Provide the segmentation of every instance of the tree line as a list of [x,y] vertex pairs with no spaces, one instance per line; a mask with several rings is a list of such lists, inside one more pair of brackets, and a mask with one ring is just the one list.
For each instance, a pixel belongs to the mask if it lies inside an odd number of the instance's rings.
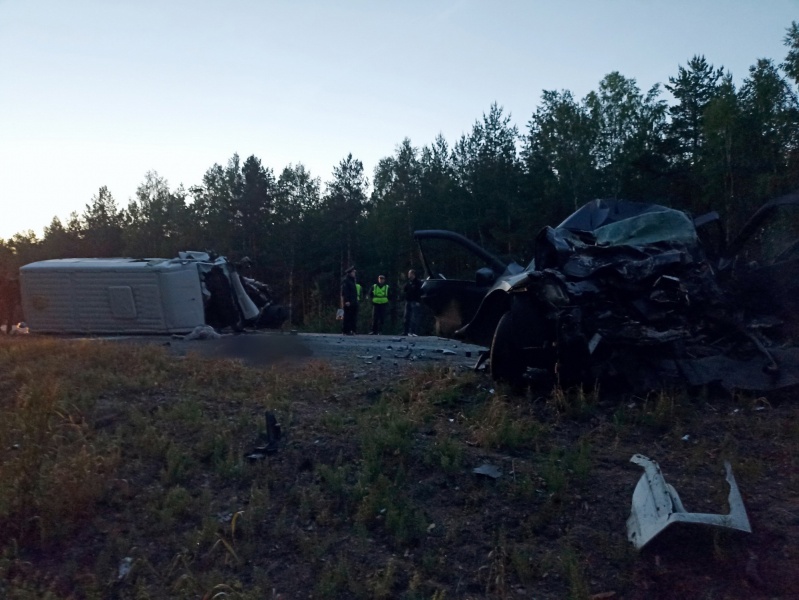
[[107,188],[102,186],[80,214],[73,212],[65,224],[55,217],[39,239],[31,230],[0,242],[0,267],[7,271],[36,260],[70,257],[173,257],[181,250],[209,250],[235,261],[247,256],[253,261],[253,276],[269,284],[284,303],[291,305],[293,324],[324,329],[335,306],[343,270],[355,263],[368,280],[384,273],[396,290],[406,269],[419,266],[412,231],[433,228],[454,230],[495,252],[525,262],[531,257],[533,239],[542,226],[555,224],[591,198],[614,198],[661,203],[698,214],[718,210],[729,232],[734,232],[763,201],[799,188],[799,23],[793,22],[783,40],[788,50],[783,62],[759,58],[738,87],[730,72],[709,64],[703,55],[694,56],[663,84],[642,92],[635,80],[613,71],[600,81],[597,89],[579,100],[568,90],[546,90],[522,132],[496,102],[452,145],[440,135],[428,146],[416,147],[407,138],[377,164],[370,182],[361,161],[349,154],[335,168],[325,184],[299,163],[277,173],[252,155],[242,161],[235,153],[224,166],[215,163],[194,187],[173,189],[155,172],[148,172],[127,207],[121,208]]

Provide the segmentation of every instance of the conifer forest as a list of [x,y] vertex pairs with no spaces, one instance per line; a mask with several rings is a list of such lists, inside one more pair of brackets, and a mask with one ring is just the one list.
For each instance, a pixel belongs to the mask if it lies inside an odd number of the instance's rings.
[[[72,257],[175,257],[181,250],[206,250],[235,261],[249,256],[251,276],[268,283],[283,303],[291,305],[293,326],[313,328],[329,317],[338,300],[340,280],[346,267],[357,264],[361,281],[368,283],[381,272],[393,286],[400,286],[408,268],[421,269],[412,232],[419,229],[448,229],[459,233],[497,254],[527,264],[537,232],[545,225],[556,225],[585,202],[601,197],[665,204],[698,215],[717,210],[729,236],[764,202],[799,187],[799,22],[785,28],[785,57],[757,59],[738,85],[730,73],[697,54],[663,83],[642,91],[635,80],[617,72],[608,73],[588,95],[578,99],[568,90],[544,90],[532,115],[512,115],[527,122],[520,129],[498,99],[455,141],[439,136],[429,145],[420,147],[404,138],[367,174],[360,159],[342,148],[342,158],[328,178],[310,171],[302,164],[266,165],[256,156],[233,156],[209,167],[194,186],[173,188],[155,171],[148,172],[126,207],[121,205],[105,185],[64,223],[55,217],[40,237],[30,230],[0,241],[0,269],[7,272],[36,260]],[[24,198],[9,198],[9,204],[24,204]]]

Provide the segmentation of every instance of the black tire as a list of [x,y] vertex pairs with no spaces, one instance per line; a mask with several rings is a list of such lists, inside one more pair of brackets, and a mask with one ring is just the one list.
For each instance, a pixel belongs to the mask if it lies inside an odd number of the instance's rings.
[[500,319],[495,330],[490,350],[490,370],[492,377],[495,381],[508,383],[516,388],[524,385],[524,374],[526,370],[526,364],[521,350],[516,342],[516,334],[514,330],[513,316],[509,310]]

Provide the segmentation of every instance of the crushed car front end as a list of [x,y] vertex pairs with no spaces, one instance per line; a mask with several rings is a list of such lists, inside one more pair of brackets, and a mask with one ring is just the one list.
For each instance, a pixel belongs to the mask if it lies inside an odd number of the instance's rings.
[[799,355],[794,348],[786,348],[770,333],[779,333],[781,322],[776,316],[759,314],[740,304],[743,287],[739,277],[718,278],[719,262],[709,258],[698,236],[694,220],[687,213],[660,205],[598,199],[583,206],[558,226],[544,228],[535,240],[535,258],[523,272],[497,278],[471,319],[454,333],[465,340],[490,347],[490,369],[495,379],[521,384],[535,377],[567,384],[602,381],[623,383],[638,389],[651,389],[671,383],[707,384],[719,383],[728,388],[771,389],[799,383]]

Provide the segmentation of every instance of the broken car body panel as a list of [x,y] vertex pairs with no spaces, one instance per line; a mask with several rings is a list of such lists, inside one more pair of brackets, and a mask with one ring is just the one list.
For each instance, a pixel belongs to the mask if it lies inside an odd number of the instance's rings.
[[633,494],[631,513],[627,521],[628,539],[640,550],[666,528],[675,523],[687,523],[729,528],[751,533],[751,528],[747,514],[729,462],[725,462],[726,480],[730,488],[728,499],[730,510],[729,514],[690,513],[686,511],[675,488],[666,482],[656,462],[640,454],[635,454],[630,461],[643,467],[644,472],[637,484]]
[[718,267],[720,280],[728,281],[735,291],[737,301],[745,306],[789,316],[799,311],[799,192],[782,196],[766,203],[752,215],[734,240],[725,248]]
[[[735,252],[746,244],[737,242],[708,254],[699,239],[695,223],[717,223],[717,215],[695,221],[684,212],[659,205],[598,199],[583,206],[558,226],[544,228],[536,238],[534,260],[521,272],[497,273],[474,315],[463,312],[462,327],[453,334],[473,343],[491,347],[492,374],[498,379],[521,380],[529,368],[556,376],[564,383],[595,380],[602,377],[625,378],[636,388],[688,381],[693,384],[720,383],[728,388],[762,390],[795,385],[799,377],[799,362],[790,351],[781,350],[785,343],[782,320],[790,311],[777,315],[767,311],[796,300],[797,280],[773,271],[777,267],[790,274],[799,264],[799,252],[790,219],[781,221],[788,247],[776,253],[777,262],[747,260],[744,266]],[[783,299],[776,303],[755,301],[753,294],[780,287],[751,287],[750,280],[765,273],[781,277]],[[795,195],[768,204],[742,233],[769,239],[763,220],[777,208],[797,208]],[[423,300],[440,317],[435,274],[424,262],[429,278],[422,284]],[[745,380],[735,375],[735,364],[754,366],[760,375]],[[447,303],[456,304],[462,299],[451,291]],[[416,232],[421,244],[426,232]]]
[[257,324],[267,313],[275,318],[271,322],[279,327],[284,311],[270,300],[263,301],[248,290],[249,284],[241,279],[233,266],[224,257],[214,258],[203,252],[183,252],[175,259],[85,258],[48,260],[31,263],[20,268],[20,277],[23,312],[32,332],[41,333],[186,333],[201,325],[239,328],[247,324]]

